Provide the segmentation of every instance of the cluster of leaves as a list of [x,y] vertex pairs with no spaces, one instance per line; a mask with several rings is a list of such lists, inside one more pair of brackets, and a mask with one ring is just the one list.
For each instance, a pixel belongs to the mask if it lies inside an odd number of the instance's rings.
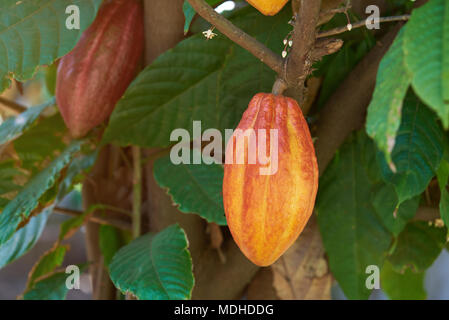
[[358,299],[367,298],[371,292],[364,283],[368,275],[367,268],[371,265],[381,268],[382,289],[393,299],[423,299],[426,295],[423,286],[424,274],[438,256],[447,241],[447,229],[440,223],[431,223],[413,220],[418,208],[422,194],[436,175],[441,192],[440,215],[445,225],[449,225],[447,181],[448,175],[446,130],[448,125],[449,66],[446,62],[449,56],[445,40],[449,34],[447,1],[435,0],[412,12],[410,21],[404,25],[379,67],[375,91],[368,110],[366,133],[362,130],[349,138],[339,151],[334,160],[321,179],[316,209],[325,248],[328,255],[331,269],[347,297]]
[[[420,204],[421,195],[436,175],[441,189],[440,209],[444,223],[449,224],[449,194],[446,189],[449,176],[449,165],[444,128],[449,125],[447,55],[448,20],[445,0],[434,0],[414,13],[381,63],[374,95],[369,111],[366,129],[349,137],[322,178],[316,207],[320,229],[332,272],[349,298],[367,298],[370,293],[365,284],[367,266],[375,265],[381,268],[382,287],[391,298],[424,298],[423,280],[425,271],[436,258],[446,243],[447,229],[412,220]],[[235,127],[254,93],[270,91],[275,78],[274,72],[246,51],[222,35],[208,42],[197,32],[160,56],[138,75],[114,110],[101,144],[112,143],[119,146],[166,147],[171,145],[170,134],[175,129],[182,128],[191,132],[194,119],[200,121],[203,127],[223,130]],[[51,101],[6,120],[0,127],[0,144],[11,146],[16,160],[0,160],[0,268],[26,253],[39,238],[53,208],[73,187],[83,173],[91,167],[96,157],[88,140],[68,142],[63,122],[58,114],[48,117],[41,114],[55,102]],[[14,16],[10,25],[0,26],[0,35],[8,45],[8,52],[0,52],[0,76],[3,80],[0,92],[7,86],[10,73],[18,80],[30,79],[39,65],[49,64],[73,49],[82,31],[93,21],[101,0],[53,1],[29,1],[18,4],[14,1],[2,1],[0,15]],[[117,229],[101,226],[100,244],[113,284],[124,293],[128,292],[140,299],[187,299],[191,297],[194,281],[187,236],[180,226],[173,225],[157,233],[148,233],[124,246]],[[209,222],[225,225],[221,191],[223,168],[219,164],[174,165],[166,155],[154,163],[154,178],[167,191],[182,212],[197,214]],[[64,241],[83,224],[97,206],[63,224],[58,241],[36,264],[30,273],[24,299],[63,299],[67,293],[65,273],[59,269],[68,248]],[[364,30],[348,40],[341,51],[329,57],[319,65],[316,75],[325,78],[316,105],[319,111],[339,83],[374,44],[376,40]],[[249,6],[229,13],[232,22],[276,52],[282,51],[282,41],[290,30],[291,11],[288,7],[275,17],[264,17]],[[68,2],[79,5],[84,23],[80,31],[67,31],[62,20]],[[188,32],[194,13],[187,2],[184,7]],[[29,48],[18,47],[15,33],[22,34]],[[31,28],[40,35],[27,33],[29,25],[38,20],[41,28]],[[340,24],[338,17],[326,27]],[[424,38],[430,46],[422,46]],[[221,2],[210,0],[211,5]]]

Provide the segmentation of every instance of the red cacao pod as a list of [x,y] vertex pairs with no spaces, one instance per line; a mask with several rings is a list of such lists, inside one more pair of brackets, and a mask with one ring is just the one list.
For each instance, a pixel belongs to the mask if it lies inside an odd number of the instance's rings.
[[288,1],[289,0],[247,0],[247,2],[263,14],[268,16],[272,16],[278,13],[284,6]]
[[83,136],[93,128],[106,120],[112,112],[117,102],[121,97],[135,76],[143,52],[144,38],[144,30],[142,6],[139,0],[107,0],[102,5],[94,22],[82,35],[74,49],[60,60],[57,77],[56,92],[57,103],[63,118],[72,135],[77,138]]
[[[235,241],[243,253],[255,264],[261,266],[271,265],[292,245],[304,228],[313,211],[318,185],[318,168],[313,144],[308,126],[296,101],[290,98],[271,94],[259,93],[253,97],[237,128],[229,141],[226,150],[226,160],[224,172],[223,191],[224,207],[229,228]],[[260,150],[266,150],[267,159],[261,162]],[[262,174],[264,168],[277,168],[269,174]],[[258,160],[251,162],[251,155],[256,149]],[[275,129],[277,136],[269,134],[270,129]],[[259,136],[260,129],[265,129],[266,134]],[[256,134],[241,134],[252,130]],[[239,138],[243,143],[239,144]]]

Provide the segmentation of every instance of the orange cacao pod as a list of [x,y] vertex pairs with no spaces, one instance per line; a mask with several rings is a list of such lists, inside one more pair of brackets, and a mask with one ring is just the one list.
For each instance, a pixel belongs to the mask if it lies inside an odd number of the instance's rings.
[[144,32],[142,6],[139,0],[107,0],[102,5],[94,22],[82,35],[74,49],[60,60],[57,77],[56,92],[57,103],[65,123],[74,137],[82,137],[93,128],[106,120],[112,112],[117,102],[121,97],[135,76],[143,52]]
[[247,2],[263,14],[268,16],[272,16],[277,14],[284,6],[288,1],[289,0],[247,0]]
[[[255,264],[261,266],[271,265],[292,245],[304,228],[313,211],[318,185],[318,168],[313,144],[308,126],[296,101],[290,98],[271,94],[259,93],[253,97],[237,128],[229,141],[226,150],[226,160],[224,172],[223,191],[224,207],[229,228],[235,241],[243,253]],[[277,168],[270,173],[261,174],[263,168]],[[256,149],[258,160],[251,162],[251,155]],[[259,154],[262,149],[266,157],[263,162]],[[270,129],[275,129],[277,136],[269,134]],[[250,132],[252,128],[255,135],[241,134]],[[264,130],[267,134],[259,136]]]

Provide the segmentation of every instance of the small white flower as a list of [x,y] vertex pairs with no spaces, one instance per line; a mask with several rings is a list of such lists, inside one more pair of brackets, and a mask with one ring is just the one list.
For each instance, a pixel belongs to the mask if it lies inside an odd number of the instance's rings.
[[293,43],[293,42],[291,39],[288,43],[289,47],[292,47]]
[[348,31],[351,31],[353,27],[352,24],[348,23],[350,24],[347,24],[347,27]]
[[209,29],[209,30],[203,32],[203,34],[206,38],[208,40],[212,39],[216,36],[218,35],[214,33],[213,34],[213,29]]
[[283,42],[284,45],[286,45],[288,41],[286,40],[288,39],[284,39]]
[[282,56],[284,59],[287,55],[287,51],[283,50],[285,51],[282,51]]

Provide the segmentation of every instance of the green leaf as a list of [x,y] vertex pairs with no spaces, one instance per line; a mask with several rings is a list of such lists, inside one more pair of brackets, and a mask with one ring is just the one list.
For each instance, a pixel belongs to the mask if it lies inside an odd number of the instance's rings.
[[69,164],[72,158],[80,149],[82,141],[74,141],[67,149],[43,170],[29,181],[27,183],[16,197],[7,204],[0,216],[0,246],[11,238],[20,222],[28,218],[32,211],[37,207],[39,200],[45,193],[45,192],[53,187],[62,170]]
[[448,161],[445,159],[444,158],[441,162],[439,167],[437,171],[437,178],[440,190],[442,190],[446,187],[449,180],[449,161]]
[[396,236],[403,230],[406,225],[415,215],[419,206],[420,196],[417,196],[411,199],[404,201],[397,209],[398,198],[393,186],[389,184],[381,184],[375,190],[374,188],[372,203],[381,220],[391,233]]
[[382,170],[382,175],[385,181],[394,185],[400,203],[422,193],[426,188],[437,170],[440,164],[443,154],[443,132],[438,123],[435,115],[412,94],[408,94],[405,99],[402,111],[402,122],[397,134],[395,146],[391,155],[396,169],[396,174],[390,169],[382,153],[378,153],[378,161]]
[[381,271],[381,285],[383,290],[391,300],[425,300],[427,296],[424,286],[425,272],[416,273],[411,270],[407,270],[402,273],[396,272],[388,261],[386,261]]
[[92,212],[93,211],[85,211],[80,215],[76,217],[74,217],[63,222],[60,226],[60,233],[58,239],[58,241],[62,241],[62,240],[70,238],[86,221],[88,217]]
[[375,151],[374,144],[363,131],[349,138],[339,151],[337,156],[325,172],[320,181],[320,188],[317,199],[316,210],[324,246],[329,257],[330,269],[349,299],[367,299],[371,292],[365,287],[367,265],[382,265],[383,261],[392,239],[391,235],[378,218],[375,208],[371,202],[371,198],[374,187],[379,180],[377,167],[375,166]]
[[[183,6],[183,10],[185,18],[184,33],[185,34],[187,34],[190,28],[190,26],[194,17],[196,13],[196,12],[187,0],[185,0]],[[223,1],[224,0],[206,0],[206,1],[209,5],[213,6]]]
[[47,90],[50,96],[55,96],[56,87],[57,73],[58,63],[56,62],[48,66],[45,70],[45,82]]
[[[56,59],[66,54],[73,49],[82,33],[92,22],[102,1],[98,0],[38,0],[16,1],[9,0],[0,2],[0,39],[3,44],[0,48],[0,93],[9,85],[11,76],[20,81],[31,79],[39,65],[49,65]],[[80,29],[69,30],[66,26],[66,20],[69,16],[66,12],[66,8],[70,5],[77,5],[80,10]]]
[[[154,165],[154,176],[157,182],[162,188],[166,188],[172,198],[174,203],[178,205],[181,212],[188,213],[196,213],[209,222],[213,222],[220,225],[227,225],[223,206],[222,185],[224,172],[222,166],[217,164],[182,164],[174,165],[168,155],[157,160]],[[193,149],[192,153],[199,153],[201,157],[201,152]]]
[[194,283],[192,268],[192,262],[189,251],[187,250],[188,244],[185,233],[178,225],[173,225],[156,234],[150,233],[140,237],[133,241],[128,245],[120,249],[114,257],[109,267],[111,280],[117,288],[124,293],[130,292],[139,299],[146,300],[190,299]]
[[103,256],[105,265],[109,266],[114,256],[123,245],[123,241],[119,231],[115,228],[111,226],[105,225],[101,225],[99,235],[99,244],[101,252]]
[[56,247],[45,253],[33,267],[29,275],[27,285],[27,290],[33,287],[37,279],[41,277],[45,276],[52,272],[58,267],[62,265],[65,255],[68,249],[68,245],[61,245]]
[[[26,300],[64,300],[66,297],[69,289],[67,288],[66,281],[70,275],[63,272],[57,272],[35,283],[35,285],[29,291],[24,294],[23,299]],[[78,266],[81,272],[85,269],[86,265]]]
[[374,94],[368,109],[366,128],[368,135],[374,139],[378,147],[384,154],[388,163],[391,164],[391,153],[395,144],[397,132],[401,123],[401,112],[404,98],[411,82],[411,78],[405,65],[403,46],[404,31],[406,27],[403,27],[393,43],[387,53],[383,58],[379,66]]
[[449,127],[449,4],[447,0],[432,0],[417,9],[413,10],[410,20],[407,24],[404,40],[404,48],[406,65],[413,77],[412,84],[414,90],[424,103],[437,112],[446,129]]
[[[161,55],[136,78],[115,108],[103,138],[103,143],[113,142],[123,146],[130,144],[149,147],[165,147],[170,145],[170,135],[174,129],[183,128],[192,132],[193,120],[202,121],[202,128],[216,128],[223,131],[236,126],[253,95],[258,92],[270,92],[275,78],[274,72],[245,50],[220,34],[211,41],[207,41],[202,34],[197,34],[181,42],[173,49]],[[282,41],[290,28],[286,22],[291,18],[291,10],[285,10],[273,17],[264,17],[253,8],[247,7],[234,14],[231,21],[278,53],[282,50]]]
[[32,125],[34,122],[46,108],[54,104],[54,98],[50,101],[45,103],[38,106],[32,107],[20,114],[16,116],[11,117],[5,120],[0,126],[0,145],[4,144],[16,138]]
[[60,226],[60,233],[58,239],[59,242],[69,238],[75,234],[81,226],[85,224],[89,217],[94,211],[105,208],[104,206],[99,204],[100,205],[92,205],[80,215],[67,220],[63,222]]
[[439,255],[446,242],[446,228],[442,228],[429,225],[429,222],[420,221],[416,221],[408,224],[398,238],[394,251],[388,260],[392,263],[394,269],[398,272],[402,272],[408,268],[412,268],[413,271],[418,272],[422,272],[431,266]]
[[77,181],[78,176],[87,171],[93,166],[97,158],[98,154],[98,150],[95,151],[88,154],[82,155],[73,159],[68,168],[64,180],[60,183],[59,188],[59,193],[58,198],[60,200],[72,190],[73,186]]
[[25,169],[31,170],[34,174],[40,171],[44,163],[55,158],[58,152],[62,151],[67,146],[63,141],[63,136],[66,132],[66,127],[59,113],[54,116],[42,119],[36,124],[14,141],[14,148],[22,162],[22,167]]
[[5,160],[7,161],[0,162],[0,195],[2,195],[6,194],[10,192],[19,190],[21,188],[14,181],[14,177],[21,175],[20,171],[14,167],[14,161],[12,160]]
[[441,195],[439,204],[440,214],[441,218],[446,226],[449,226],[449,194],[445,187],[442,191],[441,189]]
[[449,193],[446,188],[449,180],[449,162],[445,159],[443,159],[437,171],[437,177],[440,190],[440,200],[439,204],[440,214],[441,218],[446,226],[449,226]]
[[0,268],[2,268],[8,264],[14,261],[22,256],[26,253],[33,247],[40,237],[45,227],[49,217],[52,211],[52,208],[48,208],[38,215],[30,219],[30,221],[24,227],[20,229],[7,241],[2,245],[0,245]]
[[36,283],[33,288],[26,292],[23,297],[24,300],[63,300],[66,298],[68,291],[66,284],[67,274],[64,272],[58,272]]

